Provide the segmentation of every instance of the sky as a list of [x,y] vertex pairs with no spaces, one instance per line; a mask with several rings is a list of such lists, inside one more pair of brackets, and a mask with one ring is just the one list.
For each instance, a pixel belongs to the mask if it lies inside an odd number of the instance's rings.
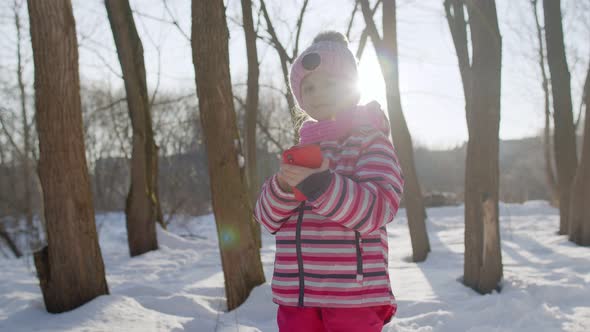
[[[402,107],[415,145],[436,149],[445,149],[461,145],[468,138],[461,81],[455,51],[444,13],[442,0],[397,0],[399,61]],[[536,57],[537,44],[531,7],[529,1],[496,0],[503,45],[502,89],[500,139],[513,139],[538,135],[544,124],[540,71]],[[131,0],[137,27],[144,46],[144,53],[149,89],[179,93],[195,92],[194,70],[190,45],[190,0],[167,0],[168,11],[163,0]],[[99,0],[72,0],[80,47],[80,72],[83,81],[96,81],[122,88],[121,72],[103,2]],[[568,62],[572,78],[572,93],[575,116],[579,110],[581,92],[590,57],[590,10],[583,11],[576,7],[576,0],[563,0],[562,5]],[[300,51],[308,45],[316,34],[324,30],[346,31],[354,0],[310,0],[301,36]],[[230,40],[230,65],[233,84],[239,86],[246,82],[247,68],[246,50],[241,22],[240,0],[226,0]],[[386,107],[384,85],[372,45],[368,43],[359,65],[364,103],[374,99]],[[289,46],[292,41],[291,34],[302,0],[284,1],[266,0],[281,41]],[[261,83],[282,87],[283,81],[276,52],[262,41],[258,41],[261,66]],[[0,45],[0,67],[5,68],[15,63],[10,39],[5,39]],[[350,38],[351,49],[355,52],[365,22],[357,12]],[[2,37],[15,35],[9,19],[0,15]],[[381,17],[379,11],[375,17],[379,30]],[[24,21],[28,20],[25,5],[22,11]],[[13,0],[0,0],[5,8]],[[288,118],[289,114],[286,108],[280,111]],[[32,82],[32,68],[27,71]]]

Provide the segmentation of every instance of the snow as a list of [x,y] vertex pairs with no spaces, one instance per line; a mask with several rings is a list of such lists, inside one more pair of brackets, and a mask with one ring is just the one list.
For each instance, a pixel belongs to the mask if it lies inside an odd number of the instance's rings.
[[[589,248],[575,246],[564,236],[558,236],[558,211],[543,202],[528,202],[522,205],[501,204],[501,228],[504,277],[502,292],[481,296],[459,282],[463,268],[463,206],[428,209],[428,229],[432,250],[426,262],[416,264],[410,261],[411,249],[405,213],[403,209],[390,227],[390,270],[393,289],[399,304],[398,314],[383,331],[590,331],[590,261]],[[276,331],[276,305],[271,302],[270,278],[272,273],[274,242],[272,235],[264,234],[261,254],[268,282],[254,290],[245,304],[233,312],[226,312],[220,259],[213,216],[175,218],[168,231],[158,230],[160,249],[132,259],[128,257],[124,213],[97,214],[101,246],[111,295],[100,297],[72,311],[56,315],[45,312],[42,298],[30,259],[0,259],[0,331]]]

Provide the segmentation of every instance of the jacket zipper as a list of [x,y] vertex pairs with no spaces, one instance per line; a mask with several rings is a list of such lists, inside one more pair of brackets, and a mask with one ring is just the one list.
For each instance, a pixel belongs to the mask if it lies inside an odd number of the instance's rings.
[[300,209],[296,228],[296,251],[298,267],[299,279],[299,291],[298,306],[303,308],[304,298],[304,275],[302,255],[301,242],[301,231],[303,218],[305,210],[305,200],[300,204],[299,209]]
[[361,283],[363,280],[363,275],[362,256],[361,241],[361,237],[359,232],[355,231],[356,256],[357,266],[357,274],[356,278],[357,282]]

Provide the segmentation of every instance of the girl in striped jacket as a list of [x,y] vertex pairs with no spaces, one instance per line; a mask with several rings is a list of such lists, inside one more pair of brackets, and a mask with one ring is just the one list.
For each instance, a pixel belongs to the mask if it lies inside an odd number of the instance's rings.
[[[319,144],[323,157],[321,168],[313,169],[282,163],[280,171],[265,182],[255,208],[255,219],[276,237],[276,253],[272,285],[273,301],[279,305],[277,320],[280,331],[380,331],[396,312],[397,306],[390,285],[388,266],[388,239],[386,225],[394,219],[398,209],[404,182],[399,162],[389,136],[389,124],[376,101],[364,106],[358,105],[360,97],[356,86],[358,79],[356,59],[349,49],[347,39],[341,33],[327,32],[317,36],[312,44],[293,63],[290,74],[291,89],[301,109],[311,118],[303,124],[300,130],[300,145]],[[292,188],[296,188],[308,198],[302,202],[296,200]]]

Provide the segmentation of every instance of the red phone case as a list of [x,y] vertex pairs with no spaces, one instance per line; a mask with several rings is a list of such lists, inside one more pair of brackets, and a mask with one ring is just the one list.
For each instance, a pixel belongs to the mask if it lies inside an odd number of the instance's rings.
[[[322,162],[323,158],[321,151],[320,146],[316,144],[309,144],[305,145],[295,146],[283,152],[283,162],[286,163],[309,168],[317,168],[321,167]],[[299,201],[303,201],[307,199],[305,195],[296,188],[292,188],[295,195],[295,199]]]

